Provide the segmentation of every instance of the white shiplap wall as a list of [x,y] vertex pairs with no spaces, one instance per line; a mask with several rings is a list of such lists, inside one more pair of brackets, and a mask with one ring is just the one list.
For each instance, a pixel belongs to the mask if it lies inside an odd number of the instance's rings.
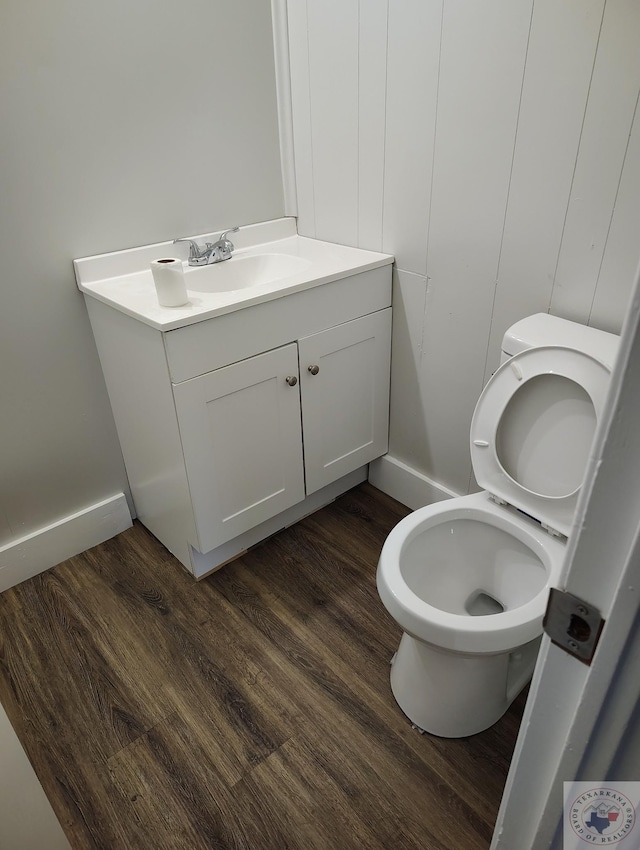
[[474,487],[468,448],[468,430],[477,395],[498,362],[501,336],[510,323],[533,312],[547,311],[613,331],[620,329],[640,251],[640,118],[636,118],[640,78],[640,4],[635,0],[371,0],[288,0],[296,176],[301,234],[396,254],[390,455],[417,472],[458,493]]

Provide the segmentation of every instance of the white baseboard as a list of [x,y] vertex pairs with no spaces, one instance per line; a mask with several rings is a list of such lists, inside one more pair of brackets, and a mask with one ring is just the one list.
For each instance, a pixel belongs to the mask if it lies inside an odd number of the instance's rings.
[[371,484],[413,510],[441,500],[455,497],[461,495],[446,487],[433,481],[423,474],[399,460],[389,455],[385,455],[369,465],[369,480]]
[[21,538],[0,547],[0,593],[5,590],[52,567],[61,562],[118,534],[133,525],[124,493],[119,493]]

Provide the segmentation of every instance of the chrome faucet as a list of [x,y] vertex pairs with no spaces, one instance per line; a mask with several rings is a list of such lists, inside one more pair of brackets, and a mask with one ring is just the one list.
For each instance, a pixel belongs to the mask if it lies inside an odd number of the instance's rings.
[[228,234],[240,230],[237,226],[222,233],[219,239],[214,243],[206,242],[204,247],[199,245],[196,241],[188,238],[181,238],[173,240],[174,244],[182,242],[189,243],[190,247],[188,261],[188,266],[202,266],[220,262],[231,258],[234,247],[233,243],[227,238]]
[[232,253],[234,250],[234,246],[232,242],[226,238],[228,234],[238,232],[239,228],[240,227],[236,226],[228,230],[221,234],[221,235],[217,242],[213,244],[213,249],[218,257],[214,262],[225,260],[230,258]]

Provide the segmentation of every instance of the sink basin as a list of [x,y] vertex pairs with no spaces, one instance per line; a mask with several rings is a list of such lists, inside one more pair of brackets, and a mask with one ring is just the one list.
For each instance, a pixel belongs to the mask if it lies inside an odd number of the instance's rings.
[[[238,236],[238,248],[230,259],[207,266],[190,268],[183,259],[183,268],[188,297],[187,303],[179,307],[160,306],[150,266],[158,257],[187,256],[183,245],[180,254],[173,242],[163,242],[75,260],[74,265],[79,288],[86,295],[108,304],[157,330],[170,331],[307,290],[370,271],[376,271],[393,262],[393,256],[298,236],[294,218],[287,218],[247,225]],[[217,241],[220,231],[197,234],[198,244]]]
[[188,268],[185,273],[185,283],[188,290],[212,293],[234,291],[262,285],[302,272],[310,266],[310,261],[300,257],[278,253],[268,253],[243,256],[237,255],[228,260],[206,266]]

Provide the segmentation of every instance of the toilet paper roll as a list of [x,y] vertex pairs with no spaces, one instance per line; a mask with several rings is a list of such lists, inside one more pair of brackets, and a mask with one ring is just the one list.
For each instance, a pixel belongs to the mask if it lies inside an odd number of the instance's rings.
[[177,258],[163,258],[151,261],[151,268],[159,304],[163,306],[172,307],[182,306],[188,302],[188,297],[184,277],[182,261]]

